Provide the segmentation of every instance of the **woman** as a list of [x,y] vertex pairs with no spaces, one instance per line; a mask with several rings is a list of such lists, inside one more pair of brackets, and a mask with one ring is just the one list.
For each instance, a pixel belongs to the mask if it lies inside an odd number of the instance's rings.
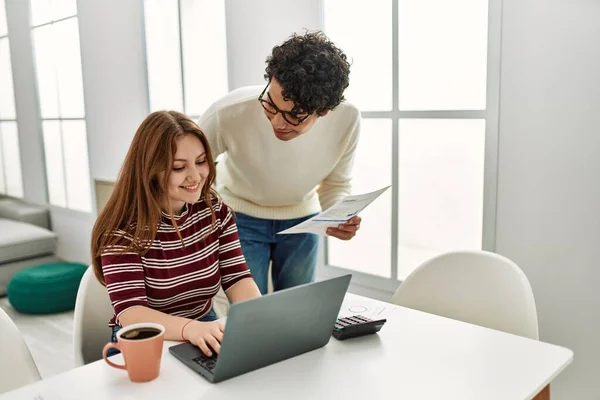
[[134,137],[112,194],[96,221],[92,235],[92,251],[93,265],[96,276],[107,288],[115,313],[109,324],[113,329],[113,338],[120,327],[141,322],[161,323],[166,329],[165,340],[187,340],[196,345],[208,356],[219,352],[224,328],[212,310],[214,297],[222,286],[230,302],[237,302],[260,296],[259,291],[247,267],[240,245],[233,213],[218,197],[212,188],[215,178],[215,165],[207,139],[195,123],[181,113],[170,111],[159,111],[151,114],[142,122]]

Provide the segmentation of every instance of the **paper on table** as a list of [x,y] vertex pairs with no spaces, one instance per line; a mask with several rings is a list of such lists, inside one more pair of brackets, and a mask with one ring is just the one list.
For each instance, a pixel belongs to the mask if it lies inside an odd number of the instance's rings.
[[372,304],[368,302],[344,301],[340,309],[339,316],[341,318],[356,315],[361,315],[374,320],[385,318],[388,318],[398,307],[391,304]]
[[39,393],[32,398],[32,400],[61,400],[62,398],[63,397],[59,397],[56,393],[49,391],[48,391],[44,393]]
[[351,218],[359,213],[389,188],[388,186],[376,191],[364,194],[347,196],[326,210],[311,218],[299,224],[278,233],[279,234],[313,233],[324,235],[328,227],[335,227],[342,223],[346,222]]

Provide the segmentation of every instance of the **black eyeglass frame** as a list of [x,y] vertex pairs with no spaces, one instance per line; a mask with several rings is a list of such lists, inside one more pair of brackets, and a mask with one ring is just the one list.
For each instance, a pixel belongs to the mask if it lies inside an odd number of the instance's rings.
[[[271,82],[269,82],[265,87],[260,95],[259,94],[258,100],[265,111],[272,115],[276,115],[279,113],[281,113],[285,121],[291,125],[295,126],[299,126],[309,118],[310,114],[303,117],[299,117],[289,111],[285,111],[281,110],[273,103],[269,93],[268,94],[267,89]],[[293,122],[288,119],[286,115],[297,120],[297,122]],[[262,99],[266,91],[269,100]],[[266,107],[265,108],[265,103],[276,111],[274,112]]]

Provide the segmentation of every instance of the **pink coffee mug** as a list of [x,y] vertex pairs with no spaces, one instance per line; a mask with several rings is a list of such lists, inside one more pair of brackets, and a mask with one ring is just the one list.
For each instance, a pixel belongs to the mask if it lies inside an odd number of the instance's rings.
[[[110,342],[105,345],[102,354],[105,361],[112,367],[127,370],[129,378],[132,382],[147,382],[153,380],[159,376],[163,348],[165,329],[163,325],[152,323],[140,323],[127,326],[118,331],[116,335],[117,339],[117,343]],[[107,351],[111,348],[115,348],[122,352],[124,361],[124,365],[119,365],[112,362],[107,356]]]

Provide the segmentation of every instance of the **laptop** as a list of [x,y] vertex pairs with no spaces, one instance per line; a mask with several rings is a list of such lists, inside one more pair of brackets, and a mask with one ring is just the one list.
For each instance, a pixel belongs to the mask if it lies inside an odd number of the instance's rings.
[[324,346],[329,342],[340,309],[351,279],[351,274],[340,277],[298,286],[246,301],[232,304],[229,311],[220,353],[211,357],[205,356],[198,347],[189,343],[183,343],[169,348],[170,353],[190,368],[212,383],[216,383],[287,359]]

